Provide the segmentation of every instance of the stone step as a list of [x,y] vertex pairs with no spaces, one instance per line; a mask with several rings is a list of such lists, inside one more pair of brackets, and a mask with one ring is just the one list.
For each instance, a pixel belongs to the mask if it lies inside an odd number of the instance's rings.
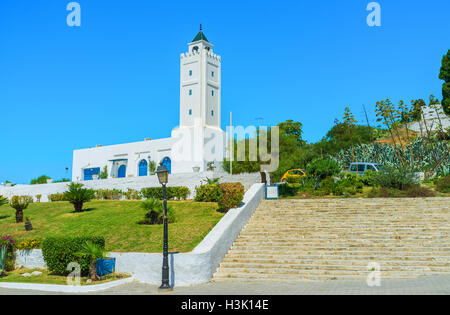
[[222,270],[229,269],[241,269],[274,270],[335,270],[358,271],[367,271],[369,263],[375,262],[379,264],[382,271],[413,271],[422,270],[429,271],[450,272],[450,267],[449,263],[441,265],[421,263],[403,264],[398,264],[394,262],[386,261],[377,261],[355,262],[358,264],[353,264],[349,262],[337,264],[325,264],[324,262],[296,263],[291,261],[285,262],[270,263],[266,262],[261,263],[257,262],[249,262],[245,261],[239,262],[223,262],[219,265]]
[[363,260],[367,261],[377,259],[413,261],[430,262],[434,261],[439,262],[446,262],[450,263],[450,253],[447,255],[440,255],[438,256],[433,253],[426,255],[422,253],[405,253],[401,255],[397,253],[387,252],[376,252],[371,255],[366,251],[356,252],[345,252],[338,254],[334,254],[330,253],[322,254],[313,251],[307,254],[281,254],[277,252],[273,252],[272,254],[262,254],[253,252],[241,251],[243,252],[230,251],[223,261],[244,259],[257,260],[304,260],[308,261],[319,260],[325,260],[329,261],[334,260]]
[[269,259],[249,257],[244,257],[236,258],[226,257],[222,262],[221,266],[233,266],[237,264],[254,264],[262,266],[263,265],[281,265],[285,266],[292,265],[312,265],[316,264],[319,265],[354,266],[366,266],[370,262],[375,262],[385,266],[425,266],[446,267],[450,268],[450,260],[446,259],[438,260],[428,260],[406,259],[399,257],[385,257],[376,257],[367,259],[355,258],[346,259],[343,257],[337,257],[333,259],[301,259],[283,258]]

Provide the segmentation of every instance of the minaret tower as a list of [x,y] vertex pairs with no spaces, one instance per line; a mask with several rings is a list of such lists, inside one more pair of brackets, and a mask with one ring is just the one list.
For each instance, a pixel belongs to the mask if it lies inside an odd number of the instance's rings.
[[213,53],[213,46],[207,39],[200,24],[200,30],[191,43],[188,44],[189,52],[181,54],[180,77],[180,127],[184,127],[193,126],[198,123],[202,125],[220,129],[221,117],[221,57]]
[[208,162],[222,162],[224,154],[225,133],[221,128],[221,57],[213,53],[213,46],[206,37],[200,24],[200,31],[188,45],[188,52],[180,54],[180,123],[178,128],[172,132],[174,143],[172,150],[174,173],[190,172],[198,167],[200,171],[204,171]]

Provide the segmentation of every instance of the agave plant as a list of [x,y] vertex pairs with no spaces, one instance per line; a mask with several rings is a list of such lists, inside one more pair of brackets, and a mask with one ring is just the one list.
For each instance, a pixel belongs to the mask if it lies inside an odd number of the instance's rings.
[[[387,167],[407,167],[416,172],[424,172],[433,171],[440,175],[450,172],[450,144],[443,141],[436,141],[431,143],[420,138],[405,147],[399,147],[395,148],[387,144],[381,145],[379,143],[359,145],[354,147],[353,153],[355,161],[360,162],[373,162],[382,164]],[[352,154],[351,149],[345,149],[330,158],[338,162],[341,168],[346,169],[352,162]]]

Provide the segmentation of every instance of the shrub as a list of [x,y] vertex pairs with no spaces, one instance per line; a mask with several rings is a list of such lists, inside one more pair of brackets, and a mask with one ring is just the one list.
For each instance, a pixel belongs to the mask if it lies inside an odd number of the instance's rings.
[[[163,220],[164,210],[162,202],[156,199],[150,199],[142,202],[142,208],[146,210],[146,213],[143,221],[139,222],[141,224],[147,224],[151,225],[158,224],[162,224]],[[175,222],[175,212],[173,207],[169,206],[167,208],[167,218],[169,223]]]
[[23,222],[23,210],[25,210],[28,206],[30,202],[30,197],[28,196],[13,196],[10,202],[10,206],[16,210],[16,223],[20,223]]
[[327,159],[317,158],[312,161],[308,164],[306,169],[308,174],[310,174],[320,179],[324,179],[327,177],[335,176],[339,174],[341,171],[341,169],[336,161]]
[[125,191],[125,195],[128,201],[129,200],[141,200],[142,198],[142,196],[140,192],[136,190],[132,189],[128,189],[126,193]]
[[57,193],[53,194],[50,194],[48,197],[48,199],[52,202],[65,201],[64,194],[65,193]]
[[419,185],[414,185],[410,187],[405,191],[406,198],[407,197],[433,197],[436,195],[435,194],[432,190],[427,187]]
[[68,185],[69,189],[68,191],[64,193],[64,199],[68,201],[74,205],[75,212],[81,212],[83,207],[83,204],[92,200],[95,196],[95,194],[94,190],[90,189],[83,188],[83,184],[71,183],[72,184]]
[[282,197],[294,196],[297,195],[298,191],[300,190],[300,186],[299,186],[292,184],[281,184],[277,187],[279,187],[279,195]]
[[364,174],[365,175],[360,176],[360,178],[362,181],[364,185],[369,186],[374,186],[375,184],[375,179],[373,179],[377,176],[377,172],[375,172],[371,170],[366,170]]
[[105,249],[105,241],[103,237],[49,237],[42,242],[42,252],[49,271],[61,275],[67,275],[70,271],[67,270],[68,263],[75,262],[80,264],[82,275],[87,275],[90,267],[90,261],[89,257],[80,257],[76,254],[83,250],[83,246],[89,241]]
[[[179,187],[166,187],[166,192],[167,196],[166,196],[168,200],[178,199],[179,200],[186,200],[189,195],[190,195],[190,191],[188,187],[181,186]],[[153,199],[163,200],[163,188],[161,187],[153,187],[149,188],[145,188],[141,189],[141,193],[144,198],[146,199],[150,199],[155,198]]]
[[36,199],[39,204],[42,197],[41,193],[40,195],[39,193],[37,196],[36,194]]
[[440,179],[436,184],[436,190],[443,193],[450,193],[450,175],[447,175],[447,176],[440,178]]
[[372,174],[373,184],[382,187],[387,188],[391,188],[403,190],[408,188],[414,184],[415,180],[415,174],[410,170],[406,168],[402,168],[386,167],[386,170],[385,170]]
[[38,239],[32,238],[34,239],[30,239],[22,241],[16,244],[16,248],[20,250],[28,250],[37,249],[41,247],[41,241]]
[[220,198],[221,194],[221,191],[218,184],[213,184],[211,185],[204,185],[197,187],[196,188],[196,194],[195,201],[202,202],[218,202]]
[[227,212],[229,209],[237,207],[241,204],[244,196],[244,186],[240,183],[225,183],[218,185],[221,191],[221,195],[218,202],[219,206],[219,210],[222,211]]
[[334,191],[335,187],[335,182],[333,177],[328,177],[326,178],[320,182],[319,189],[321,191],[326,195],[330,194]]
[[343,178],[339,181],[337,183],[333,191],[334,195],[339,196],[349,196],[354,195],[357,193],[362,193],[364,184],[363,186],[363,181],[361,177],[355,174],[350,173],[346,173]]
[[110,190],[104,189],[100,189],[96,191],[95,192],[95,199],[100,200],[121,200],[124,194],[121,190],[115,189]]
[[45,175],[43,175],[35,179],[33,179],[31,180],[30,185],[42,184],[46,184],[47,183],[47,179],[51,179],[51,178]]
[[100,173],[99,176],[100,179],[107,179],[108,177],[108,168],[109,167],[105,166],[104,167]]

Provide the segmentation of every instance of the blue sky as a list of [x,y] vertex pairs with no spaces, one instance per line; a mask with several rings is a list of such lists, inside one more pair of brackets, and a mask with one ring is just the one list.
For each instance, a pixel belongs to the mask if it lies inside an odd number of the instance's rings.
[[350,106],[359,121],[363,119],[362,104],[366,106],[373,121],[374,102],[390,97],[393,101],[426,98],[432,93],[441,99],[441,82],[438,78],[441,59],[450,47],[450,0],[397,0],[381,1],[382,27],[369,28],[366,23],[368,0],[292,1],[158,1],[78,0],[81,7],[81,28],[70,28],[66,23],[68,1],[58,0],[46,1],[0,0],[0,101],[1,127],[0,182],[28,183],[30,179],[45,173],[55,179],[67,176],[64,167],[72,168],[72,149],[167,137],[179,121],[179,55],[187,49],[187,43],[193,39],[202,23],[207,37],[215,46],[215,53],[222,55],[222,128],[226,126],[230,110],[235,124],[246,126],[254,124],[274,125],[288,119],[302,121],[304,128],[304,139],[317,142],[342,114],[345,107]]

